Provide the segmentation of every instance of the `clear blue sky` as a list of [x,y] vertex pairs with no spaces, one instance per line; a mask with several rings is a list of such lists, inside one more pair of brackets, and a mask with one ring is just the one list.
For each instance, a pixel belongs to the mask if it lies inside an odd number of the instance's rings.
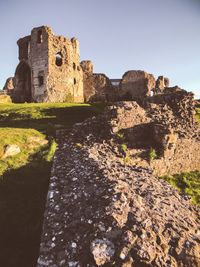
[[0,88],[2,88],[7,77],[13,76],[18,60],[18,51],[16,43],[17,39],[29,34],[32,28],[41,25],[48,25],[52,27],[54,32],[69,37],[75,36],[80,40],[81,55],[81,59],[89,59],[93,60],[95,72],[103,72],[111,78],[120,78],[125,71],[133,69],[140,69],[152,73],[156,76],[162,74],[170,78],[172,85],[178,85],[188,90],[196,92],[196,97],[200,97],[200,0],[0,0]]

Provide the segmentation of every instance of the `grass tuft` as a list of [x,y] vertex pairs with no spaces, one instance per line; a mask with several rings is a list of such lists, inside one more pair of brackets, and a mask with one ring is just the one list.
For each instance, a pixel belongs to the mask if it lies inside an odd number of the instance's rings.
[[193,172],[177,174],[175,175],[165,176],[161,177],[161,178],[170,183],[173,187],[177,189],[181,192],[188,195],[192,198],[192,202],[195,204],[196,204],[200,205],[200,171],[193,171]]

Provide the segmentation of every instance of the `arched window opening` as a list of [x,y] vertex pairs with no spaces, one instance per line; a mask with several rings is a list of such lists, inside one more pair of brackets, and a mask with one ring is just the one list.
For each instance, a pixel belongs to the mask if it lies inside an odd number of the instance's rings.
[[44,72],[42,71],[38,73],[38,82],[39,86],[43,86],[44,82]]
[[74,77],[74,86],[76,83],[76,79]]
[[62,66],[62,56],[61,52],[58,52],[55,57],[55,64],[58,66]]
[[39,30],[37,34],[37,43],[39,43],[39,44],[43,42],[42,31],[43,30]]
[[77,64],[73,63],[73,69],[76,70],[76,65]]
[[23,102],[28,102],[28,103],[32,101],[31,82],[31,70],[28,64],[27,64],[23,61],[18,64],[15,74],[16,82],[16,91],[17,89],[20,93],[20,94],[16,96],[16,102],[25,103]]

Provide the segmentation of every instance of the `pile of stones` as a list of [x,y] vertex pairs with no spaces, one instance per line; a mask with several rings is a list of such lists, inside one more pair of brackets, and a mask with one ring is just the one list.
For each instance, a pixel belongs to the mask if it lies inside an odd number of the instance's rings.
[[[181,194],[164,181],[154,176],[150,168],[139,167],[129,164],[127,158],[126,147],[117,142],[115,137],[121,129],[130,128],[140,123],[149,123],[148,116],[139,115],[139,111],[146,113],[136,102],[124,102],[107,108],[104,114],[96,118],[91,118],[80,124],[76,124],[70,132],[62,131],[58,132],[58,148],[56,153],[52,170],[44,220],[44,224],[38,263],[38,267],[50,266],[48,267],[67,266],[71,267],[118,266],[127,267],[131,266],[138,267],[143,266],[162,267],[178,267],[199,266],[200,252],[200,227],[199,208],[191,204],[189,197]],[[135,120],[123,123],[124,115],[131,112]],[[131,106],[136,110],[135,115]]]

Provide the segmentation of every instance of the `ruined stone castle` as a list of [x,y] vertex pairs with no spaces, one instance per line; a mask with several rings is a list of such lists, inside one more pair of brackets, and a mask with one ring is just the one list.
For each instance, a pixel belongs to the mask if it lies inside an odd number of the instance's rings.
[[[14,102],[93,102],[97,101],[110,102],[99,116],[90,118],[83,122],[75,124],[71,129],[57,131],[56,141],[58,145],[52,167],[41,239],[39,257],[37,263],[37,267],[85,267],[109,266],[128,267],[178,267],[199,267],[200,243],[200,227],[199,208],[191,205],[189,197],[179,192],[157,176],[200,170],[200,127],[195,118],[195,105],[193,94],[177,87],[170,87],[168,78],[160,75],[156,80],[153,75],[140,70],[128,71],[119,79],[110,79],[104,74],[93,73],[93,63],[89,60],[80,62],[79,43],[74,37],[70,40],[62,36],[55,36],[49,27],[43,26],[32,30],[31,35],[18,40],[19,52],[19,61],[14,78],[8,78],[3,91],[10,95]],[[156,153],[153,159],[150,154],[152,147]]]
[[15,74],[14,101],[17,102],[60,102],[72,100],[72,101],[81,102],[83,101],[83,74],[80,66],[79,47],[78,41],[74,38],[70,40],[62,36],[55,36],[50,28],[43,25],[42,27],[34,28],[29,36],[19,39],[17,43],[19,47],[19,63],[16,69]]
[[50,27],[42,26],[41,27],[33,28],[30,35],[19,39],[17,42],[19,49],[19,63],[16,69],[14,77],[8,78],[3,89],[5,93],[9,94],[14,102],[24,103],[25,102],[96,102],[94,101],[110,102],[120,100],[135,100],[139,97],[143,97],[161,93],[165,87],[169,87],[169,80],[163,76],[159,76],[157,81],[154,76],[143,71],[129,71],[125,73],[121,79],[109,79],[106,75],[93,72],[93,65],[91,61],[87,60],[80,62],[80,56],[79,43],[76,38],[68,39],[63,36],[56,36],[52,31]]

